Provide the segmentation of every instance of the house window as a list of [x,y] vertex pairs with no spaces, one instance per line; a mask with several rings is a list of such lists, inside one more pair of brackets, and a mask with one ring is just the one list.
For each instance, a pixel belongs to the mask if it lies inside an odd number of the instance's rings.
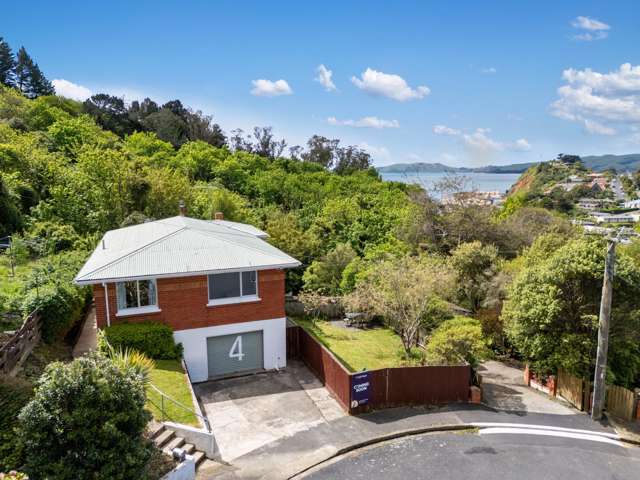
[[209,303],[212,304],[231,303],[243,301],[248,301],[257,299],[257,271],[248,271],[246,272],[238,272],[215,274],[208,275]]
[[157,309],[157,303],[156,284],[155,280],[140,280],[138,281],[132,281],[118,282],[116,285],[118,311],[134,312],[135,310],[146,311],[153,309]]

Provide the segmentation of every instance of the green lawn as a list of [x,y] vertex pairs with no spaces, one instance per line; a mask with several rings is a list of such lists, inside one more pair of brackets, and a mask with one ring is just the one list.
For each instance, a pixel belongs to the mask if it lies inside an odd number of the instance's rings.
[[[168,396],[174,399],[193,410],[193,402],[188,384],[188,379],[182,367],[180,360],[154,360],[156,366],[151,373],[151,383]],[[164,408],[166,415],[164,419],[171,421],[188,425],[200,426],[198,419],[189,411],[164,398]],[[160,411],[161,401],[161,397],[159,393],[148,387],[147,392],[147,407],[151,412],[156,420],[162,421],[162,416]]]
[[411,358],[407,359],[400,339],[392,330],[384,327],[368,329],[350,329],[334,326],[330,322],[318,320],[315,325],[308,319],[296,318],[295,322],[304,328],[329,349],[344,365],[348,369],[353,372],[357,371],[404,366],[420,365],[420,355],[418,350]]

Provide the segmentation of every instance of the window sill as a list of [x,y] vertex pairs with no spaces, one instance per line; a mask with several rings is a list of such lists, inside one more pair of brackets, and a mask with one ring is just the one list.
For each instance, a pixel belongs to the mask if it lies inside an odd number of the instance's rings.
[[212,307],[224,305],[239,304],[245,303],[258,302],[262,299],[256,295],[251,295],[253,296],[248,296],[228,298],[221,299],[209,300],[207,306]]
[[156,313],[161,312],[161,309],[156,306],[150,306],[148,307],[132,308],[120,310],[116,313],[115,317],[120,317],[140,315],[152,313]]

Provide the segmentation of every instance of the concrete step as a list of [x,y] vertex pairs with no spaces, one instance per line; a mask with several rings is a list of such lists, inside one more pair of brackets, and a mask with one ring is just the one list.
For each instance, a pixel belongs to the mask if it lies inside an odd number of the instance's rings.
[[200,451],[196,451],[194,455],[193,454],[196,465],[197,468],[206,458],[204,453]]
[[149,431],[150,438],[155,438],[160,434],[165,431],[165,426],[161,423],[156,423],[154,422],[152,426],[151,425],[148,431]]
[[195,451],[195,447],[193,444],[185,443],[179,448],[182,448],[187,454],[192,455]]
[[171,440],[175,435],[175,433],[171,430],[166,430],[166,429],[156,437],[153,440],[155,444],[158,448],[161,448]]
[[184,438],[180,437],[175,437],[164,446],[163,450],[166,454],[171,455],[174,448],[182,447],[182,446],[185,442]]

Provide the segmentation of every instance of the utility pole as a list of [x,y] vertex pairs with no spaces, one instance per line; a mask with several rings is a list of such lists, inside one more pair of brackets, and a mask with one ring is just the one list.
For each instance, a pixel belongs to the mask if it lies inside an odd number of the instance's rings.
[[596,363],[594,379],[594,388],[591,418],[596,421],[601,419],[605,401],[606,389],[606,372],[610,322],[612,298],[612,286],[614,275],[616,238],[609,238],[607,245],[607,254],[605,260],[605,266],[602,293],[600,308],[599,319],[598,342]]

